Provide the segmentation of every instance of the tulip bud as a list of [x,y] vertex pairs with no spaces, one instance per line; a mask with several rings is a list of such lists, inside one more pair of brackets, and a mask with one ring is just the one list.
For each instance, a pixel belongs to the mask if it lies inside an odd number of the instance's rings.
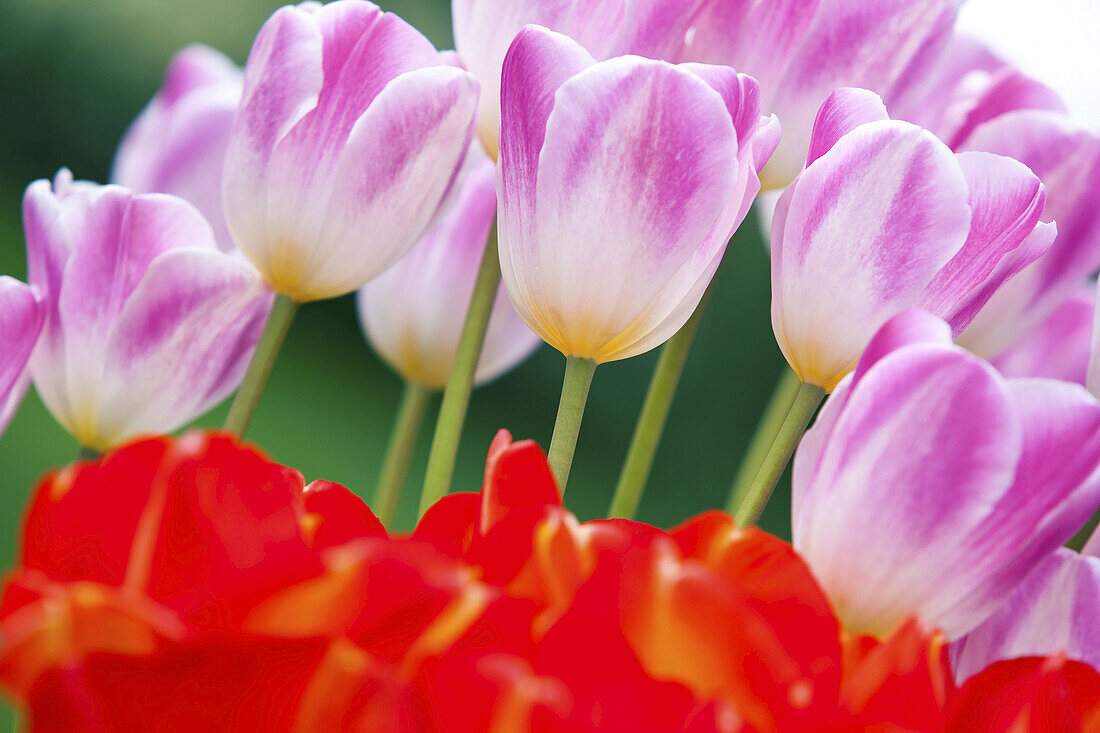
[[[463,325],[496,209],[495,169],[477,144],[471,146],[453,204],[402,260],[358,291],[359,312],[365,335],[376,351],[405,379],[437,390],[445,387],[454,362]],[[477,382],[489,381],[514,367],[532,352],[541,341],[524,324],[515,312],[503,290],[498,291],[476,375]]]
[[52,185],[44,180],[32,183],[23,200],[30,282],[44,294],[47,313],[42,336],[29,364],[38,393],[54,415],[83,446],[101,451],[138,434],[173,431],[212,407],[236,388],[242,378],[271,303],[271,296],[252,268],[234,256],[219,252],[209,225],[190,203],[164,194],[135,195],[122,187],[73,182],[68,170],[62,170]]
[[695,310],[721,259],[730,236],[743,219],[759,188],[757,174],[778,141],[778,123],[760,116],[756,81],[725,67],[678,65],[625,56],[600,63],[570,38],[531,26],[518,35],[504,63],[500,173],[498,178],[500,254],[503,281],[514,307],[530,328],[565,355],[607,362],[645,353],[675,334]]
[[801,444],[793,467],[793,545],[809,564],[849,630],[884,634],[912,613],[956,640],[985,620],[1041,560],[1067,540],[1082,525],[1100,500],[1100,405],[1078,385],[1043,379],[1004,379],[986,363],[952,344],[949,325],[923,311],[909,311],[892,320],[874,337],[853,376],[840,385]]
[[0,357],[0,434],[6,428],[21,402],[29,383],[29,375],[26,371],[26,365],[41,332],[46,312],[43,300],[33,287],[7,276],[0,276],[0,342],[4,345]]
[[424,233],[450,184],[470,142],[478,92],[476,81],[466,72],[446,64],[427,39],[401,19],[364,0],[342,0],[324,5],[312,3],[278,9],[259,32],[246,66],[242,100],[229,142],[223,186],[226,221],[236,245],[257,268],[274,290],[301,302],[333,297],[356,290],[395,262]]
[[451,0],[456,48],[465,65],[481,84],[477,132],[486,152],[495,160],[498,155],[498,139],[501,121],[501,75],[503,63],[511,42],[526,24],[537,24],[572,37],[597,59],[602,60],[626,54],[673,60],[681,55],[687,28],[698,0],[612,0],[608,2],[585,0],[566,0],[551,2],[540,0]]
[[1055,226],[1040,223],[1046,196],[1042,183],[1028,168],[1012,159],[986,153],[955,154],[931,133],[908,123],[890,120],[880,97],[864,90],[840,89],[823,105],[814,128],[807,168],[786,191],[777,206],[772,228],[772,322],[780,347],[800,380],[830,390],[853,368],[873,334],[892,317],[909,308],[921,307],[947,319],[956,334],[962,331],[997,288],[1048,249],[1055,236]]
[[172,59],[160,90],[127,131],[116,154],[111,180],[137,193],[166,193],[178,196],[195,205],[211,224],[219,247],[225,252],[234,249],[222,214],[221,179],[230,130],[240,99],[242,80],[241,70],[217,50],[194,44],[182,50]]

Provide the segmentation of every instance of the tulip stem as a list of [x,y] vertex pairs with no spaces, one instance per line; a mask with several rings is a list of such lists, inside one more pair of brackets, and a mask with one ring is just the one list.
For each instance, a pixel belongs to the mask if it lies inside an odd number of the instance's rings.
[[774,490],[825,395],[824,389],[815,385],[801,384],[793,402],[768,452],[742,502],[737,508],[734,516],[737,526],[744,528],[754,525],[760,517]]
[[576,357],[568,357],[557,415],[548,453],[548,463],[558,481],[560,492],[564,495],[578,439],[587,400],[597,363],[591,359]]
[[273,367],[277,356],[289,330],[291,323],[300,304],[286,295],[277,294],[263,331],[244,378],[232,404],[224,425],[225,430],[234,433],[240,437],[244,437],[252,419]]
[[407,381],[400,401],[374,495],[373,507],[377,517],[389,529],[396,515],[402,490],[405,484],[412,456],[423,421],[427,406],[433,393],[430,388],[412,381]]
[[453,367],[444,392],[429,455],[420,503],[420,516],[450,490],[462,432],[478,363],[500,281],[500,267],[498,255],[496,226],[494,222],[480,265],[473,293],[461,335]]
[[78,454],[78,460],[85,461],[90,461],[99,459],[103,454],[99,451],[80,444]]
[[727,506],[727,510],[732,514],[742,505],[757,474],[778,434],[793,404],[801,386],[801,382],[790,368],[785,368],[784,372],[776,386],[753,436],[744,453],[732,486]]
[[713,288],[709,286],[700,303],[688,321],[664,346],[650,382],[613,498],[608,516],[614,518],[633,519],[640,503],[685,365]]

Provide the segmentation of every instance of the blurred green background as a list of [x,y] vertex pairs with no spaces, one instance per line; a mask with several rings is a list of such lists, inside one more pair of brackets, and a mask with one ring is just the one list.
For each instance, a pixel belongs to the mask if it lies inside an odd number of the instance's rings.
[[[272,0],[37,0],[30,2],[3,1],[0,10],[0,272],[25,277],[25,258],[20,215],[22,191],[31,180],[52,176],[60,166],[70,166],[77,178],[104,181],[122,131],[156,91],[168,59],[180,46],[197,41],[217,47],[243,64],[253,37],[265,18],[282,3]],[[699,511],[722,506],[741,453],[781,370],[782,360],[769,329],[767,258],[752,214],[730,247],[714,296],[686,371],[638,518],[668,527]],[[249,436],[277,460],[300,469],[307,477],[337,480],[366,497],[372,489],[400,391],[400,381],[371,352],[360,334],[351,297],[302,308],[279,360]],[[606,510],[655,359],[653,354],[601,367],[597,373],[570,482],[568,505],[583,519],[601,516]],[[546,446],[553,423],[565,359],[546,346],[517,370],[474,393],[454,487],[470,491],[479,488],[486,449],[496,429],[506,426],[518,438],[534,438]],[[0,444],[0,568],[15,561],[22,510],[35,480],[46,470],[74,459],[78,447],[46,411],[32,390]],[[448,0],[383,0],[379,3],[417,26],[441,48],[452,47]],[[403,527],[412,524],[430,434],[421,439],[402,510]],[[784,537],[789,531],[787,491],[781,488],[761,524]],[[204,426],[219,426],[227,408],[223,406],[197,423]],[[0,731],[13,727],[11,712],[0,701]],[[437,399],[425,424],[432,425]]]

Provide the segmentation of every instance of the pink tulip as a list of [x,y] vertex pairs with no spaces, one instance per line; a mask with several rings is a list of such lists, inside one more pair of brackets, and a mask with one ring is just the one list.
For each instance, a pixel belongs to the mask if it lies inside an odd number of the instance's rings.
[[632,54],[672,60],[682,53],[686,31],[695,8],[703,0],[489,0],[451,0],[456,48],[466,66],[477,78],[482,88],[478,114],[478,135],[487,153],[494,159],[498,156],[498,137],[500,129],[501,73],[505,56],[514,38],[525,25],[538,24],[572,37],[597,59],[602,60],[621,55]]
[[0,356],[0,434],[4,431],[20,405],[29,383],[29,374],[25,369],[43,326],[46,312],[43,300],[33,287],[7,276],[0,276],[0,341],[4,346]]
[[1028,656],[1047,656],[1063,653],[1069,658],[1100,667],[1100,570],[1098,548],[1087,548],[1081,555],[1063,547],[1037,565],[1015,591],[1003,601],[993,615],[952,647],[951,658],[960,682],[998,661]]
[[1043,219],[1057,223],[1058,236],[1048,252],[995,295],[960,337],[960,343],[986,358],[997,357],[1046,319],[1068,298],[1077,293],[1100,267],[1100,135],[1058,113],[1026,110],[1003,115],[977,128],[963,144],[963,149],[985,151],[1013,157],[1028,166],[1043,182],[1048,193]]
[[[495,168],[477,143],[471,146],[453,204],[444,211],[440,219],[399,262],[359,290],[358,301],[360,317],[366,337],[377,352],[405,379],[435,389],[443,389],[450,375],[481,260],[496,210]],[[503,290],[498,291],[475,378],[480,384],[507,372],[532,353],[541,340],[527,328],[515,312]]]
[[997,288],[1048,249],[1057,231],[1053,225],[1039,223],[1046,196],[1042,182],[1021,163],[994,154],[973,152],[956,155],[930,132],[909,123],[890,120],[879,96],[863,90],[838,89],[821,109],[813,130],[807,168],[780,198],[772,224],[772,317],[775,334],[785,356],[802,381],[830,390],[853,368],[873,334],[894,315],[917,305],[946,319],[956,334],[962,331]]
[[102,451],[139,434],[171,431],[194,419],[227,396],[240,383],[270,306],[271,297],[253,268],[217,248],[210,226],[190,203],[165,194],[136,195],[123,188],[74,181],[64,169],[53,182],[37,181],[28,188],[23,202],[30,281],[44,296],[46,308],[44,331],[29,364],[38,393],[57,419],[85,446]]
[[1095,286],[1089,286],[1069,297],[1038,325],[990,362],[1006,377],[1040,377],[1058,379],[1085,385],[1090,359],[1095,307]]
[[560,34],[530,25],[518,35],[504,63],[500,164],[498,177],[500,254],[503,281],[514,307],[530,328],[565,355],[608,362],[644,353],[671,337],[695,310],[721,259],[730,236],[743,219],[759,188],[757,173],[776,145],[778,124],[759,115],[759,94],[755,80],[723,67],[671,64],[629,56],[599,63],[577,43]]
[[276,291],[299,301],[334,297],[359,288],[399,259],[427,229],[463,158],[471,137],[478,94],[477,82],[467,72],[446,64],[427,39],[401,19],[364,0],[342,0],[328,4],[306,3],[277,10],[259,32],[246,66],[241,108],[235,120],[227,154],[223,188],[226,222],[237,246]]
[[764,190],[783,188],[795,178],[806,158],[816,112],[834,89],[846,86],[867,88],[881,94],[892,105],[907,95],[912,87],[929,73],[949,39],[960,0],[706,0],[689,33],[685,59],[733,66],[759,79],[764,96],[763,109],[778,116],[785,130],[782,142],[762,176]]
[[117,152],[111,180],[137,193],[169,193],[185,199],[195,205],[213,227],[219,247],[226,252],[235,248],[224,221],[221,192],[222,170],[231,127],[239,103],[242,84],[241,70],[221,53],[205,46],[195,45],[183,49],[172,59],[160,90],[127,131]]
[[793,543],[832,600],[847,630],[885,633],[913,613],[956,640],[987,619],[1035,567],[1067,540],[1100,503],[1100,405],[1081,387],[1050,379],[1004,379],[990,365],[951,343],[950,325],[922,311],[909,311],[892,320],[875,337],[852,377],[840,385],[803,441],[795,458],[793,480]]

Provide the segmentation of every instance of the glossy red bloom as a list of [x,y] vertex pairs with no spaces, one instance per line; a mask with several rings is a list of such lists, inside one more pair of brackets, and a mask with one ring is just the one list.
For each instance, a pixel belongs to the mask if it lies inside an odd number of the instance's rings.
[[669,532],[626,520],[580,522],[565,509],[542,452],[533,442],[513,443],[503,431],[491,445],[482,492],[451,495],[430,509],[410,537],[389,537],[364,503],[340,485],[312,482],[225,435],[196,433],[135,443],[95,463],[78,463],[43,479],[27,512],[21,560],[0,596],[0,684],[27,710],[32,731],[343,731],[545,733],[599,731],[726,733],[881,731],[1093,731],[1100,727],[1100,674],[1065,660],[1017,660],[993,666],[955,689],[942,637],[912,618],[884,639],[846,634],[809,570],[788,544],[758,530],[738,530],[726,513],[708,512]]

